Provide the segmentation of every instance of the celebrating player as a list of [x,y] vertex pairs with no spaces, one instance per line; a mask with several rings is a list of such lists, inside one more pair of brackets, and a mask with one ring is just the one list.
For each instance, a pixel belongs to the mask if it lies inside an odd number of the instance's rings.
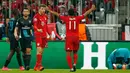
[[[18,63],[20,67],[20,70],[24,70],[24,66],[23,68],[21,58],[20,52],[20,49],[18,45],[18,41],[15,39],[14,34],[14,29],[16,25],[16,15],[15,17],[10,19],[10,21],[7,17],[6,22],[7,20],[6,25],[6,33],[7,37],[6,41],[10,44],[10,52],[7,58],[3,68],[1,69],[4,70],[9,70],[8,67],[7,67],[11,60],[15,52],[17,53],[16,56]],[[13,15],[15,15],[15,12],[13,12]],[[9,24],[8,22],[9,20]]]
[[[72,72],[76,71],[76,66],[78,57],[77,53],[79,48],[79,27],[80,21],[84,18],[90,13],[94,10],[95,10],[95,5],[92,5],[92,8],[85,12],[86,13],[80,16],[75,16],[75,14],[74,9],[69,9],[68,14],[70,15],[68,16],[62,16],[57,13],[58,12],[51,11],[51,10],[47,8],[48,11],[57,16],[62,20],[65,22],[66,22],[66,47],[65,47],[67,54],[67,56],[66,56],[68,64],[70,68],[71,73]],[[72,62],[71,53],[73,50],[73,56],[74,54],[73,60],[74,58],[74,63],[72,66]]]
[[46,5],[42,4],[39,6],[39,10],[38,13],[34,16],[33,20],[34,28],[34,32],[36,44],[37,50],[37,59],[36,64],[34,68],[35,71],[41,71],[45,68],[42,66],[42,59],[43,47],[44,49],[47,45],[47,36],[49,33],[48,32],[47,23],[47,19],[48,19],[46,14],[45,13],[46,9]]
[[[25,67],[25,70],[29,70],[30,68],[31,54],[31,48],[32,48],[31,44],[32,38],[31,40],[32,36],[32,20],[29,16],[30,12],[29,13],[29,9],[25,8],[23,10],[23,17],[19,18],[16,24],[16,26],[14,34],[16,38],[17,39],[18,39],[18,35],[20,36],[20,44],[22,49],[23,55],[23,59]],[[19,34],[17,33],[21,33]]]
[[126,48],[120,48],[115,50],[109,55],[111,56],[109,56],[107,61],[109,68],[110,69],[126,69],[128,64],[130,63],[129,60],[130,62],[130,53],[128,49]]

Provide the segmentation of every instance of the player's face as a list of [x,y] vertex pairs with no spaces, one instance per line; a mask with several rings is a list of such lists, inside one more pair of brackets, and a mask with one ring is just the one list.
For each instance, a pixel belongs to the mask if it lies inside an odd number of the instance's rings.
[[28,9],[24,9],[23,12],[23,16],[29,16],[30,13]]
[[44,14],[46,10],[45,9],[47,8],[43,7],[40,7],[39,10],[40,13],[43,14]]
[[10,19],[8,17],[6,20],[6,24],[8,25]]

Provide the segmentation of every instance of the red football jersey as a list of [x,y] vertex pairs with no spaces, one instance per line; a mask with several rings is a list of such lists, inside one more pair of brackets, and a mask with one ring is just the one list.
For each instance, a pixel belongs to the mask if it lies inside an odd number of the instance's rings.
[[[34,33],[36,37],[47,37],[48,28],[47,27],[47,18],[48,20],[47,15],[43,14],[45,15],[41,15],[38,13],[34,16],[33,20],[34,28]],[[42,32],[38,32],[37,29],[42,29]]]
[[76,16],[72,17],[68,16],[60,16],[60,19],[64,21],[66,24],[66,36],[79,36],[79,26],[80,22],[84,17],[84,15],[80,16]]

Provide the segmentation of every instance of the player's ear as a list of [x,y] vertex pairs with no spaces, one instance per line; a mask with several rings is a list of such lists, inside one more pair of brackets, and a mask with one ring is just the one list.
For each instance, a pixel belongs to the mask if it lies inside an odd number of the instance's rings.
[[28,14],[30,14],[30,10],[29,9]]

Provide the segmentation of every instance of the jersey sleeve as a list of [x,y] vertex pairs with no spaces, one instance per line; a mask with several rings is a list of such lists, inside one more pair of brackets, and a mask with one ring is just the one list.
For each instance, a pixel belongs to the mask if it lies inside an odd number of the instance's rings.
[[80,21],[86,17],[83,15],[81,15],[77,17],[79,21]]
[[109,69],[113,69],[113,63],[117,62],[116,61],[115,55],[114,54],[116,50],[114,50],[109,56],[107,60],[107,64],[108,62]]
[[60,15],[59,18],[65,22],[67,21],[67,16],[64,16]]
[[16,22],[16,28],[17,26],[19,30],[21,28],[20,24],[20,20],[19,18]]
[[33,19],[31,19],[31,26],[30,24],[32,30],[33,28]]
[[38,18],[35,16],[33,19],[33,24],[34,30],[37,30]]

